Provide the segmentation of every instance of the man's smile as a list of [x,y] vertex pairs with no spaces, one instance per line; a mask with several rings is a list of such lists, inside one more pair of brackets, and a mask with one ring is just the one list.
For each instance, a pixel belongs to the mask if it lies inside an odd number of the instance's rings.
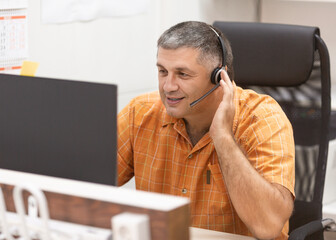
[[173,105],[178,103],[184,99],[184,97],[179,98],[173,97],[166,97],[167,101],[167,102],[169,105]]

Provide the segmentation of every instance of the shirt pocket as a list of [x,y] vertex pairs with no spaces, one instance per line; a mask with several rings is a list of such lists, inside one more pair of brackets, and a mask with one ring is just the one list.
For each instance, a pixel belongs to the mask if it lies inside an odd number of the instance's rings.
[[219,164],[217,163],[213,164],[208,164],[208,166],[211,172],[212,177],[214,181],[215,185],[219,191],[223,193],[227,193],[226,185],[225,184],[223,175]]

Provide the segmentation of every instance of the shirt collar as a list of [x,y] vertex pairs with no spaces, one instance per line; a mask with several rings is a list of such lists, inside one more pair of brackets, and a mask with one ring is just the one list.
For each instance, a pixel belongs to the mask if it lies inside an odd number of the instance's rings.
[[162,127],[163,127],[169,124],[175,124],[178,120],[178,119],[171,116],[167,114],[166,109],[165,111],[165,107],[164,110],[162,112]]

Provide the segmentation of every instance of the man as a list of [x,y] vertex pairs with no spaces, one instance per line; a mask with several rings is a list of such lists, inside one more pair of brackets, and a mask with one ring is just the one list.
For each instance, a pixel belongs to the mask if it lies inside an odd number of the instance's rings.
[[[189,197],[191,202],[191,216],[192,226],[220,231],[253,236],[260,239],[268,239],[273,238],[284,239],[288,238],[288,220],[293,209],[294,189],[294,143],[291,125],[278,104],[270,97],[258,94],[250,90],[243,90],[235,85],[233,81],[232,53],[229,42],[219,31],[204,23],[198,22],[185,22],[176,25],[164,32],[158,41],[157,63],[159,83],[159,93],[155,92],[140,96],[132,100],[118,115],[118,178],[120,186],[135,175],[136,189]],[[226,69],[215,73],[220,73],[220,87],[215,86],[210,79],[214,69]],[[193,103],[209,92],[212,92],[194,105]]]

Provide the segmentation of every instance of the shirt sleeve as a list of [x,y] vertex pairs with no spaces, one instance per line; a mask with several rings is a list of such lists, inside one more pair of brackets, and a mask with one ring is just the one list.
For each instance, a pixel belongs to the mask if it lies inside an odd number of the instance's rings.
[[118,134],[117,133],[118,143],[117,159],[118,167],[118,185],[120,186],[126,183],[134,176],[133,159],[132,138],[133,118],[132,101],[118,114],[117,122],[117,126]]
[[245,118],[242,125],[247,127],[242,132],[243,134],[239,137],[239,141],[243,148],[250,162],[259,173],[262,176],[271,183],[277,183],[285,187],[295,196],[294,190],[295,174],[295,147],[292,127],[289,121],[279,105],[272,99],[266,101],[266,104],[262,104],[253,109],[247,118]]

